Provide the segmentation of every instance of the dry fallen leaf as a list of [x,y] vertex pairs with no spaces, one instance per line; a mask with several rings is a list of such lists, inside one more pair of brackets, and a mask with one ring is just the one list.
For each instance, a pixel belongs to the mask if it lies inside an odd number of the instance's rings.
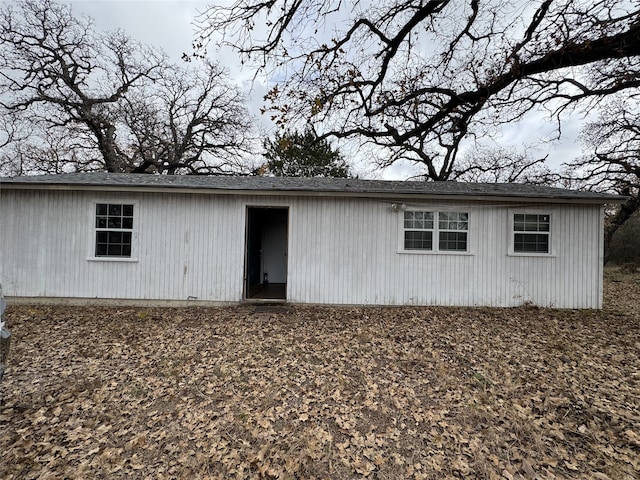
[[13,336],[12,350],[0,391],[0,446],[4,478],[204,478],[468,478],[507,479],[538,478],[614,480],[639,477],[640,378],[638,374],[640,326],[640,275],[606,283],[604,311],[571,311],[528,308],[501,309],[481,308],[409,307],[405,308],[286,306],[268,312],[249,306],[212,308],[129,308],[10,306],[6,314]]

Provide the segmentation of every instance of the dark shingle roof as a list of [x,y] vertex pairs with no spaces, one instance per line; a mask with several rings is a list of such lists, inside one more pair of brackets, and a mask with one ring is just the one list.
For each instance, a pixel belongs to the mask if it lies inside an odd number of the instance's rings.
[[493,198],[508,198],[524,200],[571,201],[594,203],[622,202],[626,198],[621,196],[524,184],[444,182],[364,180],[360,179],[238,176],[179,176],[135,174],[89,173],[72,173],[56,175],[0,177],[0,188],[24,188],[82,190],[88,189],[113,190],[152,190],[206,191],[210,193],[231,194],[235,193],[309,195],[377,197],[375,196],[420,197],[426,198],[443,197],[474,198],[480,199]]

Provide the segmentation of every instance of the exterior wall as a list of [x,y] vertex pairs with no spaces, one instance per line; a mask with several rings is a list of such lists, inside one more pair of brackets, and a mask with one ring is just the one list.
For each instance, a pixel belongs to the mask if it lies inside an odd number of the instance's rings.
[[[510,233],[509,221],[511,204],[444,202],[418,203],[406,201],[408,206],[435,210],[453,207],[469,212],[469,252],[465,254],[432,254],[400,253],[401,213],[391,210],[391,201],[370,199],[338,199],[329,197],[229,196],[189,194],[72,192],[68,191],[0,190],[0,279],[6,296],[29,297],[66,297],[237,302],[243,299],[246,206],[289,206],[287,300],[295,303],[457,305],[515,306],[525,303],[562,308],[600,308],[602,303],[602,226],[600,205],[549,205],[538,207],[552,214],[552,256],[509,256]],[[90,260],[94,246],[94,202],[135,203],[133,261]]]
[[602,246],[601,207],[590,205],[548,205],[538,208],[552,214],[552,256],[516,256],[508,254],[511,235],[509,224],[510,211],[518,206],[453,202],[407,203],[408,206],[436,210],[454,207],[470,213],[469,254],[432,254],[398,253],[400,245],[400,212],[393,212],[388,201],[336,200],[318,201],[307,199],[299,202],[298,208],[291,209],[291,225],[305,225],[290,231],[289,300],[296,302],[360,304],[421,305],[516,306],[528,303],[546,307],[569,308],[602,308]]

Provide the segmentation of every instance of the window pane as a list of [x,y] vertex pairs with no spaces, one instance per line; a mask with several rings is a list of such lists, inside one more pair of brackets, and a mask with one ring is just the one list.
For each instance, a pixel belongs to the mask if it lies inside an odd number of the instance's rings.
[[404,224],[404,228],[412,228],[413,226],[413,219],[412,217],[408,218],[405,214]]
[[121,222],[121,218],[119,217],[108,217],[108,228],[121,228],[122,223]]
[[548,232],[549,231],[550,219],[548,215],[540,215],[538,221],[538,227],[539,225],[538,231],[544,232]]
[[95,255],[98,256],[106,256],[107,254],[107,245],[105,244],[99,243],[97,244],[96,245],[96,251]]
[[432,250],[432,237],[433,233],[430,231],[405,231],[404,242],[404,248],[408,250]]
[[468,213],[454,212],[439,212],[439,229],[444,230],[467,230],[468,226],[467,222],[468,220]]
[[404,229],[433,229],[433,212],[413,211],[404,211]]
[[550,215],[524,214],[514,214],[514,232],[550,232]]
[[441,229],[449,229],[451,224],[455,222],[450,221],[446,213],[439,212],[438,217],[439,219],[438,224],[438,228]]
[[124,206],[123,204],[123,208],[122,212],[123,216],[127,216],[132,217],[133,215],[133,205],[125,204]]
[[111,244],[117,243],[121,243],[122,241],[122,234],[121,232],[117,232],[111,231],[113,232],[108,232],[108,242]]
[[107,243],[108,239],[108,232],[102,231],[100,231],[96,233],[96,239],[98,243]]
[[122,212],[122,205],[118,204],[109,204],[109,215],[112,216],[121,216]]
[[133,227],[133,218],[129,217],[123,217],[122,222],[122,228],[125,229],[132,229]]
[[445,251],[467,251],[467,232],[439,232],[439,249]]
[[409,211],[405,211],[404,214],[404,228],[412,228],[413,224],[413,217],[414,219],[413,213],[415,212]]
[[107,204],[96,204],[96,215],[105,216],[107,215]]
[[111,245],[108,245],[108,255],[111,256],[122,256],[122,246],[118,244],[114,245],[109,244]]
[[425,212],[424,226],[423,228],[429,229],[433,229],[434,227],[433,213],[429,212]]
[[107,226],[107,218],[105,217],[97,217],[96,220],[96,228],[106,228]]
[[514,236],[514,252],[537,253],[549,253],[549,234],[532,234],[516,233]]
[[429,229],[433,229],[434,227],[434,213],[432,212],[420,212],[423,213],[423,227],[421,228]]

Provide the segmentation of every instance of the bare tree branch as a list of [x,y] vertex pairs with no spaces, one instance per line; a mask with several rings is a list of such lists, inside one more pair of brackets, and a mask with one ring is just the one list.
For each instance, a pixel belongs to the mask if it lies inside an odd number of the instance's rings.
[[615,97],[601,105],[600,117],[586,126],[582,134],[582,139],[585,145],[584,155],[568,163],[564,175],[566,179],[579,183],[582,188],[606,192],[615,192],[628,197],[627,202],[612,209],[607,219],[605,231],[605,240],[606,252],[614,234],[640,207],[640,120],[639,93],[628,96]]
[[[221,42],[235,46],[247,62],[259,57],[256,67],[283,80],[265,97],[275,120],[284,126],[310,123],[326,137],[357,138],[388,150],[381,166],[406,158],[423,165],[430,179],[443,180],[452,175],[460,147],[480,129],[485,135],[500,124],[516,121],[532,111],[546,109],[559,123],[566,109],[589,108],[605,97],[630,91],[640,86],[640,9],[636,3],[604,0],[594,2],[537,0],[532,2],[496,0],[432,1],[388,0],[371,4],[319,0],[302,4],[285,0],[259,1],[241,0],[229,8],[211,7],[200,18],[202,44],[215,35],[223,35]],[[323,37],[322,25],[336,25],[332,35]],[[266,36],[252,34],[265,24]]]
[[[21,117],[23,121],[49,133],[38,138],[46,144],[54,143],[51,134],[76,138],[73,155],[68,155],[70,146],[59,144],[69,168],[95,169],[99,163],[104,170],[112,172],[202,173],[206,171],[248,171],[241,156],[249,150],[251,125],[242,94],[227,81],[225,72],[213,62],[203,62],[186,69],[170,65],[164,54],[133,41],[122,32],[96,33],[90,20],[75,17],[70,7],[47,0],[27,0],[0,7],[0,108]],[[22,155],[39,152],[32,146],[21,148]]]

